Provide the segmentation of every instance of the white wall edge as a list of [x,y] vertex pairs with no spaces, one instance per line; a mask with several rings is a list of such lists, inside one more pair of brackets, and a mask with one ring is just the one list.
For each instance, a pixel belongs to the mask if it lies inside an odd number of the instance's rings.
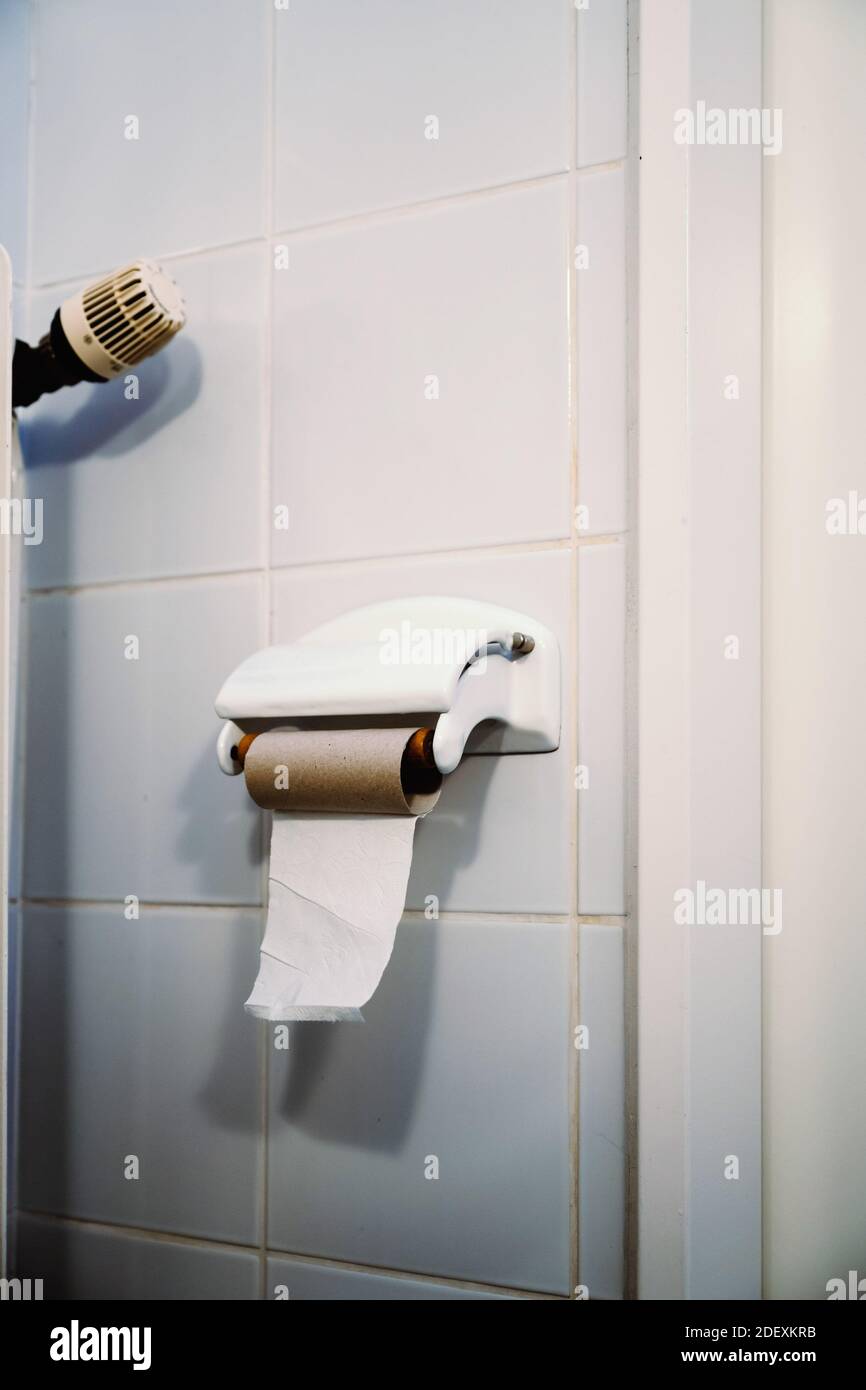
[[[641,7],[639,232],[638,689],[638,1295],[644,1299],[758,1299],[761,1285],[760,1198],[761,1113],[760,986],[761,924],[731,927],[675,924],[674,894],[703,880],[711,887],[752,889],[761,885],[760,611],[761,475],[761,149],[676,144],[674,113],[702,101],[724,107],[761,107],[761,5],[751,0],[644,0]],[[725,378],[738,377],[739,399],[725,398]],[[739,659],[726,659],[725,640],[737,636]],[[740,1176],[726,1177],[733,1156]]]
[[[7,1226],[8,1194],[7,1156],[8,1152],[8,1029],[9,949],[8,928],[10,772],[11,650],[11,568],[12,540],[5,527],[0,530],[0,1276],[5,1276],[8,1256]],[[11,499],[12,393],[12,268],[6,249],[0,245],[0,401],[0,498]]]

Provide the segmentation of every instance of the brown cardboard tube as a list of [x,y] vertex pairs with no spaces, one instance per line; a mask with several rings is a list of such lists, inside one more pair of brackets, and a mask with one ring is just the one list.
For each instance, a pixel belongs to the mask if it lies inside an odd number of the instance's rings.
[[279,729],[262,732],[247,747],[243,772],[250,796],[260,806],[268,810],[410,815],[425,815],[437,802],[443,779],[432,760],[432,730],[382,728],[346,731],[299,731]]

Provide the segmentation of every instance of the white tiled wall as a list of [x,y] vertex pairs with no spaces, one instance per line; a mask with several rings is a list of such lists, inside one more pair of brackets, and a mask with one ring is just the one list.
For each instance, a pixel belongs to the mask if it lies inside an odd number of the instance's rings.
[[[254,975],[257,962],[257,912],[145,907],[139,920],[125,921],[122,905],[26,908],[21,925],[21,1047],[25,1073],[19,1107],[20,1204],[32,1210],[251,1244],[256,1242],[262,1193],[257,1078],[261,1042],[254,1019],[236,1007],[236,982]],[[137,1159],[138,1175],[130,1178],[130,1157]]]
[[625,832],[625,727],[626,557],[624,544],[581,546],[578,563],[579,592],[578,643],[581,676],[578,715],[578,741],[583,771],[579,816],[578,861],[580,865],[578,907],[581,914],[625,914],[625,864],[622,849]]
[[[30,584],[38,588],[254,569],[264,564],[266,543],[264,473],[254,467],[262,455],[265,422],[261,396],[267,361],[266,304],[270,287],[268,250],[261,242],[186,259],[175,271],[182,283],[191,324],[167,353],[147,360],[137,368],[139,398],[131,401],[124,379],[100,386],[86,384],[54,398],[47,407],[22,413],[23,445],[44,503],[45,544],[27,550]],[[40,329],[49,322],[57,303],[85,283],[80,281],[34,292],[31,303],[32,322]],[[130,244],[139,245],[140,236],[128,232]]]
[[324,6],[312,0],[297,0],[277,44],[275,116],[280,137],[275,179],[275,218],[278,226],[288,228],[333,221],[364,212],[440,199],[447,195],[510,184],[566,170],[570,163],[569,114],[570,104],[570,8],[556,0],[501,5],[492,0],[441,0],[434,6],[395,0],[369,0],[362,6]]
[[583,1037],[579,1114],[581,1153],[579,1204],[579,1266],[581,1279],[596,1297],[612,1299],[620,1298],[625,1278],[626,1241],[625,1216],[620,1197],[627,1179],[627,1139],[625,1110],[622,1104],[626,1065],[625,1041],[621,1021],[625,1009],[623,928],[584,921],[579,927],[579,1016],[586,1031]]
[[209,0],[206,10],[174,0],[148,0],[146,14],[130,0],[35,0],[33,34],[36,98],[34,102],[31,240],[35,283],[52,282],[103,271],[142,251],[159,256],[233,244],[267,232],[266,140],[269,5],[241,0]]
[[291,528],[274,532],[273,560],[280,564],[563,538],[570,534],[567,318],[567,187],[561,179],[542,186],[462,200],[291,238],[289,268],[274,275],[273,500],[290,506]]
[[[268,1243],[276,1249],[562,1294],[570,1289],[569,1192],[569,968],[575,945],[568,924],[460,919],[429,921],[405,920],[385,978],[365,1010],[366,1025],[359,1036],[348,1030],[305,1029],[293,1048],[274,1055],[270,1071]],[[438,1180],[424,1177],[432,1154],[438,1161]]]
[[[59,1296],[255,1298],[349,1299],[567,1297],[581,1281],[595,1297],[622,1297],[625,1171],[623,989],[627,503],[626,34],[625,0],[472,0],[329,0],[219,0],[202,7],[132,0],[32,0],[28,26],[23,3],[4,9],[3,30],[34,74],[29,103],[15,62],[1,96],[23,133],[0,184],[18,216],[0,224],[19,267],[35,338],[71,288],[139,253],[163,258],[188,297],[189,327],[167,351],[140,368],[138,400],[115,385],[78,388],[22,412],[28,492],[45,500],[45,543],[27,553],[20,940],[19,1266]],[[428,591],[485,597],[535,613],[559,635],[563,654],[563,744],[555,755],[468,760],[448,783],[436,813],[419,828],[408,902],[393,961],[359,1031],[296,1024],[287,1054],[241,1008],[255,972],[264,878],[260,813],[215,767],[213,695],[242,656],[362,602]],[[444,915],[429,922],[422,908],[433,893]],[[579,1023],[590,1026],[591,1048],[575,1047]],[[289,530],[271,524],[285,504]]]
[[584,0],[576,0],[575,7],[578,11],[577,50],[577,111],[578,167],[583,168],[620,161],[626,156],[627,128],[628,0]]
[[24,1215],[17,1219],[18,1267],[23,1278],[42,1279],[45,1299],[101,1300],[116,1298],[139,1301],[204,1299],[211,1300],[252,1300],[258,1298],[260,1281],[259,1260],[250,1252],[210,1243],[147,1239],[109,1227]]
[[579,249],[577,326],[579,502],[583,510],[579,520],[580,530],[587,535],[608,535],[625,531],[627,523],[627,314],[626,285],[626,172],[621,163],[614,167],[583,172],[577,182],[577,245]]

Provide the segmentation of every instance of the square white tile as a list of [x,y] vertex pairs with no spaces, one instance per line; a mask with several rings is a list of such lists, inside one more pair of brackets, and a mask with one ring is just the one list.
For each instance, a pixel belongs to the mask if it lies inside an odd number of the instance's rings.
[[18,1255],[14,1267],[19,1278],[42,1279],[45,1301],[72,1300],[114,1301],[249,1300],[258,1299],[259,1261],[256,1253],[164,1240],[158,1241],[104,1228],[18,1214],[16,1221]]
[[562,0],[501,0],[496,4],[441,0],[433,7],[420,0],[367,0],[362,7],[349,0],[297,0],[275,16],[276,66],[275,229],[318,223],[373,209],[395,206],[539,176],[568,167],[570,6]]
[[593,0],[578,12],[577,59],[577,121],[578,165],[582,167],[623,159],[627,146],[627,99],[628,39],[627,0]]
[[11,256],[14,282],[21,284],[26,278],[26,270],[30,40],[29,6],[26,0],[5,0],[0,7],[0,126],[3,132],[3,146],[0,158],[0,241]]
[[[30,585],[42,587],[253,568],[263,561],[265,522],[262,438],[265,355],[265,297],[269,259],[265,245],[166,263],[187,300],[188,324],[170,347],[140,365],[114,382],[98,385],[83,384],[42,399],[21,414],[27,494],[43,498],[43,542],[25,549]],[[46,331],[57,306],[77,287],[69,285],[36,294],[33,305],[34,340]]]
[[268,6],[240,0],[209,0],[206,10],[168,0],[148,0],[146,20],[139,5],[111,0],[42,0],[34,9],[37,100],[33,136],[33,247],[35,283],[62,280],[110,269],[140,255],[156,256],[238,241],[263,234]]
[[573,836],[574,790],[574,741],[571,717],[574,682],[570,630],[573,588],[570,553],[558,550],[531,553],[403,560],[379,564],[283,572],[274,579],[274,641],[292,641],[316,625],[344,611],[382,599],[421,594],[454,594],[510,605],[536,617],[559,636],[562,663],[562,743],[558,751],[547,754],[467,757],[447,780],[435,811],[418,824],[406,905],[423,909],[428,895],[437,895],[441,909],[464,911],[566,913],[572,909],[577,847]]
[[256,904],[262,896],[260,816],[237,780],[224,777],[216,764],[215,739],[220,727],[212,705],[222,682],[238,662],[262,645],[263,584],[257,577],[110,588],[30,597],[29,638],[24,687],[27,704],[24,804],[24,891],[28,897],[124,900],[131,893],[146,901]]
[[379,1274],[308,1261],[290,1260],[273,1257],[267,1261],[267,1298],[300,1301],[500,1301],[510,1296],[411,1278]]
[[399,925],[393,957],[360,1025],[293,1024],[289,1050],[272,1050],[270,1069],[269,1245],[275,1249],[530,1290],[563,1293],[570,1289],[569,1032],[571,929],[564,924],[415,919]]
[[623,532],[627,525],[627,371],[628,367],[627,320],[625,175],[622,169],[581,174],[577,184],[577,242],[583,266],[577,270],[578,468],[578,501],[589,513],[582,531],[597,535]]
[[21,1208],[244,1243],[256,1243],[260,1232],[261,1154],[260,1041],[256,1023],[242,1009],[248,983],[255,973],[262,915],[256,911],[145,909],[137,921],[126,921],[120,907],[26,908],[22,927],[19,1080],[19,1201]]
[[626,551],[622,543],[581,546],[579,551],[578,596],[578,762],[585,783],[578,792],[578,911],[588,915],[622,915],[625,910],[626,759],[625,746]]
[[579,943],[579,1023],[588,1029],[588,1047],[580,1052],[579,1197],[579,1281],[588,1287],[590,1298],[617,1299],[624,1298],[625,1262],[625,1201],[627,1162],[626,1146],[624,952],[623,929],[609,925],[581,924]]
[[364,225],[332,229],[291,239],[289,268],[275,271],[273,504],[288,506],[289,528],[273,530],[273,559],[278,564],[431,551],[568,536],[571,530],[567,320],[567,191],[564,181],[527,191],[511,192]]

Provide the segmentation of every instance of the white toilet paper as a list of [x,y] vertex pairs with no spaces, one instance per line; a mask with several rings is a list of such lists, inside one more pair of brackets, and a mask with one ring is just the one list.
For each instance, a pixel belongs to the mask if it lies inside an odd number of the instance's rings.
[[274,812],[271,845],[268,922],[262,944],[259,974],[245,1008],[255,1016],[276,1021],[318,1020],[322,1021],[361,1020],[360,1010],[376,989],[392,952],[397,927],[403,912],[417,816]]

